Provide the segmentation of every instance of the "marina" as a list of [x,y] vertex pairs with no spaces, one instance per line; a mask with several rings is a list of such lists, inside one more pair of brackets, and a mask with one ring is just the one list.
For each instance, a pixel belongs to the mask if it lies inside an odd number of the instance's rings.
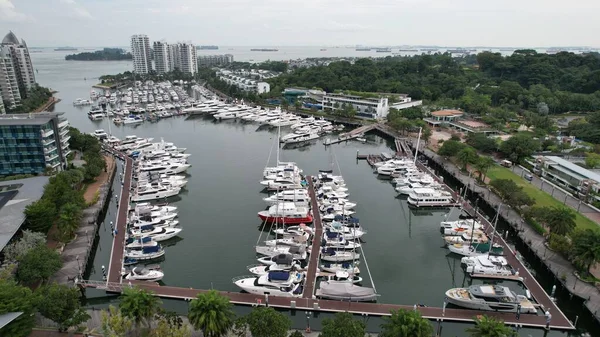
[[[178,207],[180,223],[186,227],[174,244],[167,244],[165,257],[159,261],[164,274],[160,287],[165,294],[175,288],[183,288],[191,298],[195,295],[194,290],[215,288],[230,294],[233,302],[244,297],[246,303],[255,302],[239,291],[230,281],[244,266],[257,263],[254,254],[250,254],[258,233],[254,224],[260,225],[255,213],[266,205],[251,188],[238,188],[242,186],[256,186],[256,172],[260,172],[264,166],[268,147],[276,133],[275,129],[236,120],[215,123],[213,118],[195,118],[186,120],[182,117],[174,116],[159,123],[145,123],[132,127],[112,128],[111,134],[122,139],[133,133],[143,138],[165,138],[189,149],[191,166],[186,190],[168,202]],[[483,283],[465,274],[460,267],[460,257],[447,255],[447,249],[442,247],[438,224],[445,219],[447,211],[434,209],[409,209],[406,199],[395,199],[396,193],[387,180],[372,178],[372,168],[364,162],[355,163],[357,152],[380,161],[387,159],[375,154],[395,151],[394,141],[382,139],[371,133],[366,133],[367,144],[356,141],[336,144],[335,150],[350,190],[359,192],[351,195],[362,223],[369,224],[368,242],[361,244],[368,255],[370,268],[377,286],[379,308],[400,308],[412,309],[414,304],[424,304],[418,308],[429,318],[440,317],[442,308],[444,292],[451,288]],[[88,133],[98,129],[108,130],[108,118],[90,122],[86,115],[87,107],[82,110],[70,104],[78,97],[87,97],[90,88],[81,80],[70,80],[69,85],[57,84],[63,100],[56,108],[65,111],[73,125]],[[328,151],[319,146],[282,147],[282,159],[295,161],[309,174],[314,174],[330,162]],[[86,277],[91,280],[102,280],[101,265],[109,265],[112,238],[107,228],[114,212],[110,210],[105,225],[101,226],[98,250]],[[106,300],[105,290],[86,289],[86,298],[98,303]],[[40,78],[60,83],[60,79],[52,78],[52,70],[40,62]],[[448,306],[445,315],[454,310],[468,321],[474,316],[471,311]],[[340,303],[331,300],[341,308],[362,309],[372,303]],[[95,70],[104,73],[116,73],[121,65],[125,69],[131,66],[124,62],[110,63],[111,69]],[[499,314],[510,324],[520,324],[528,314],[522,315],[518,323],[513,314]],[[186,302],[171,303],[176,310],[185,312]],[[519,281],[502,279],[497,281],[518,288]],[[573,321],[578,312],[563,301]],[[203,257],[208,251],[219,255],[218,260]],[[534,317],[542,327],[545,323],[543,315]],[[551,308],[553,328],[558,315]],[[94,75],[81,70],[81,74],[91,79]],[[222,250],[220,242],[227,242],[229,248]],[[243,170],[237,163],[238,158],[243,158]],[[146,282],[143,287],[159,287],[154,284]],[[563,335],[551,330],[549,336]],[[445,326],[444,335],[453,333]],[[123,280],[119,286],[128,285],[128,280]],[[270,305],[279,301],[269,298]],[[296,306],[302,305],[302,300],[296,300]],[[230,235],[235,226],[237,235]],[[174,293],[166,297],[179,298]],[[322,138],[313,142],[323,144]],[[549,293],[551,285],[543,288]],[[235,159],[236,164],[226,164]],[[518,274],[525,276],[522,268]],[[79,64],[73,63],[74,71]]]

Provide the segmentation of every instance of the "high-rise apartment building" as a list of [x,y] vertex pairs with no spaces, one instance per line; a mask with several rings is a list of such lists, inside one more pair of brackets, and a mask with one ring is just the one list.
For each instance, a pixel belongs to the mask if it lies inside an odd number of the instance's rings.
[[195,45],[191,43],[176,43],[178,44],[169,45],[169,53],[171,60],[171,70],[177,69],[184,73],[193,75],[197,73],[197,57]]
[[171,47],[164,41],[156,41],[153,43],[154,57],[155,69],[157,74],[163,74],[172,70],[171,67],[169,47]]
[[20,104],[21,98],[16,72],[9,49],[2,46],[0,46],[0,93],[1,99],[8,105],[4,108],[13,108]]
[[203,67],[220,66],[229,64],[233,62],[233,55],[229,54],[225,54],[223,55],[203,55],[198,57],[198,66]]
[[61,113],[36,113],[34,114],[12,114],[0,116],[0,175],[31,174],[44,173],[47,169],[58,171],[67,168],[67,156],[72,152],[69,148],[69,122],[61,117]]
[[[2,98],[1,93],[0,95],[0,114],[5,114],[5,109]],[[0,90],[1,92],[1,88]]]
[[36,84],[35,77],[35,71],[32,64],[31,59],[26,43],[22,38],[20,42],[15,34],[11,31],[2,39],[1,48],[5,50],[11,57],[15,75],[18,85],[26,90],[31,89]]
[[134,73],[139,74],[148,74],[152,69],[151,53],[150,42],[148,36],[139,34],[141,35],[133,35],[131,38],[131,51],[133,59]]

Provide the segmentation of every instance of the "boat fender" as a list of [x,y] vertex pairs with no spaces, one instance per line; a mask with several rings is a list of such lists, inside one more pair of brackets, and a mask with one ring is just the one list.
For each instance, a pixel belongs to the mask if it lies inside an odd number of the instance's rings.
[[526,292],[526,296],[530,301],[532,298],[530,290],[527,289]]
[[467,273],[473,273],[473,266],[468,266],[466,269]]

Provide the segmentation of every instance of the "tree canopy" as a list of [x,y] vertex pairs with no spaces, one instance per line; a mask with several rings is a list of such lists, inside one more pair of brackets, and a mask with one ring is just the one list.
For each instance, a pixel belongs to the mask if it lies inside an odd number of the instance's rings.
[[520,163],[526,158],[532,155],[535,151],[539,150],[540,146],[540,142],[534,139],[531,135],[524,133],[517,133],[501,144],[500,149],[501,152],[514,163]]
[[517,333],[509,327],[504,324],[504,322],[495,318],[484,315],[482,316],[475,317],[475,326],[470,328],[466,330],[470,337],[508,337],[517,336]]
[[18,281],[27,284],[31,284],[41,280],[46,280],[62,267],[62,263],[59,255],[55,250],[51,249],[44,245],[40,245],[32,249],[22,257],[22,258],[19,262],[16,276]]
[[226,335],[229,330],[232,326],[234,322],[235,315],[232,309],[232,305],[227,298],[221,295],[215,290],[211,290],[207,292],[198,294],[196,299],[192,300],[189,307],[188,318],[194,329],[201,330],[206,337],[218,337]]
[[246,326],[252,336],[271,337],[287,337],[289,329],[291,328],[291,320],[285,315],[270,307],[256,307],[248,314],[242,317],[240,317],[236,323],[236,331],[239,336],[246,336]]
[[319,336],[322,337],[364,337],[366,333],[365,329],[366,329],[364,322],[354,319],[352,314],[346,312],[344,313],[336,313],[333,319],[329,318],[322,319],[322,330]]
[[600,262],[600,231],[589,229],[578,230],[573,233],[572,238],[571,258],[580,271],[588,273],[590,268],[596,263]]
[[12,312],[22,312],[24,313],[0,330],[0,336],[24,337],[30,334],[35,322],[34,311],[35,313],[35,298],[31,290],[27,287],[21,286],[11,280],[6,280],[0,279],[0,315]]
[[59,325],[59,331],[66,331],[69,327],[78,325],[87,321],[90,317],[84,309],[80,305],[80,298],[81,294],[78,288],[55,284],[43,286],[36,294],[38,297],[38,310],[43,316],[55,322]]
[[433,335],[433,327],[429,321],[421,316],[421,314],[417,311],[409,311],[400,309],[396,311],[394,309],[391,313],[391,317],[384,317],[384,322],[381,326],[382,332],[378,335],[381,337],[429,337]]
[[526,205],[530,206],[534,204],[534,200],[530,197],[524,192],[522,187],[517,185],[513,180],[507,179],[493,179],[490,184],[497,192],[504,202],[512,207],[519,208]]
[[148,323],[159,310],[161,302],[159,298],[154,296],[152,292],[136,287],[132,288],[125,288],[121,297],[120,295],[119,309],[121,314],[133,320],[138,329],[143,323]]

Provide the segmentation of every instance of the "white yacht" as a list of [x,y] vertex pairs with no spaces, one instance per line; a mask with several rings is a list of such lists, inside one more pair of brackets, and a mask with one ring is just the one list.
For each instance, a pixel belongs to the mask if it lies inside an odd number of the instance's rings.
[[158,269],[152,269],[141,266],[137,266],[128,271],[130,272],[125,275],[125,279],[128,280],[149,281],[154,282],[161,281],[165,274],[160,270]]
[[108,134],[102,129],[96,129],[92,134],[92,135],[100,140],[102,140],[108,138]]
[[178,235],[182,230],[182,228],[163,227],[150,225],[144,225],[146,226],[141,226],[136,229],[131,229],[130,234],[134,237],[148,237],[157,242],[165,241],[170,239]]
[[304,188],[300,180],[301,179],[289,178],[278,178],[273,180],[264,180],[260,182],[261,185],[267,188],[267,190],[274,191],[280,190],[299,189]]
[[272,271],[267,274],[258,277],[252,276],[246,276],[235,278],[233,279],[233,283],[245,292],[258,295],[266,295],[288,297],[298,297],[302,295],[300,283],[304,277],[302,273],[296,272],[276,271]]
[[153,174],[155,173],[171,175],[182,173],[186,171],[192,165],[181,163],[174,162],[170,163],[165,163],[153,164],[139,167],[140,173],[144,173],[145,172]]
[[290,190],[285,190],[272,195],[263,199],[267,205],[271,206],[283,202],[289,202],[293,203],[298,206],[308,207],[311,201],[307,189],[292,189]]
[[347,262],[343,263],[324,263],[319,266],[319,270],[321,271],[333,273],[337,273],[338,271],[342,271],[356,275],[360,273],[360,269],[356,266],[357,262],[354,263],[350,262]]
[[320,138],[320,135],[317,133],[307,133],[299,134],[293,133],[285,136],[281,138],[281,142],[285,144],[295,144],[299,143],[308,142]]
[[331,232],[332,233],[336,233],[343,236],[347,240],[352,240],[359,239],[366,234],[366,231],[359,227],[351,227],[342,225],[339,221],[334,221],[330,224],[324,224],[325,229],[325,233]]
[[260,264],[247,266],[248,270],[253,274],[259,276],[267,274],[271,271],[289,271],[295,268],[300,267],[298,261],[293,260],[292,255],[281,254],[273,257],[275,263],[266,265],[264,264]]
[[516,312],[519,305],[521,309],[521,313],[536,313],[537,309],[526,296],[518,295],[507,287],[496,285],[473,285],[467,288],[454,288],[446,291],[446,297],[448,302],[455,305],[466,308],[476,310],[511,312]]
[[155,186],[145,186],[138,189],[136,193],[132,197],[132,202],[146,201],[155,200],[159,200],[178,195],[181,189],[179,188],[153,187]]
[[339,262],[357,260],[360,258],[360,254],[352,251],[338,250],[330,248],[323,247],[321,254],[321,258],[323,261],[334,262]]
[[487,275],[497,277],[514,277],[519,275],[519,272],[515,270],[510,266],[505,258],[501,256],[498,256],[487,254],[462,258],[461,262],[465,267],[466,273],[473,274]]
[[446,191],[443,191],[431,188],[419,188],[414,190],[409,194],[408,201],[409,205],[415,207],[449,207],[454,205],[452,194]]
[[125,124],[137,124],[142,123],[145,121],[139,116],[130,116],[123,119],[122,118],[122,123]]
[[158,246],[146,247],[140,250],[126,250],[124,256],[126,258],[138,260],[149,260],[157,258],[163,256],[165,252],[159,244]]
[[416,189],[424,188],[425,186],[419,183],[409,183],[408,185],[396,187],[395,189],[399,194],[408,195],[414,191]]
[[479,222],[474,219],[462,219],[455,221],[441,221],[440,226],[445,236],[446,235],[463,235],[464,233],[468,233],[473,234],[470,232],[484,229],[483,228],[483,225]]

